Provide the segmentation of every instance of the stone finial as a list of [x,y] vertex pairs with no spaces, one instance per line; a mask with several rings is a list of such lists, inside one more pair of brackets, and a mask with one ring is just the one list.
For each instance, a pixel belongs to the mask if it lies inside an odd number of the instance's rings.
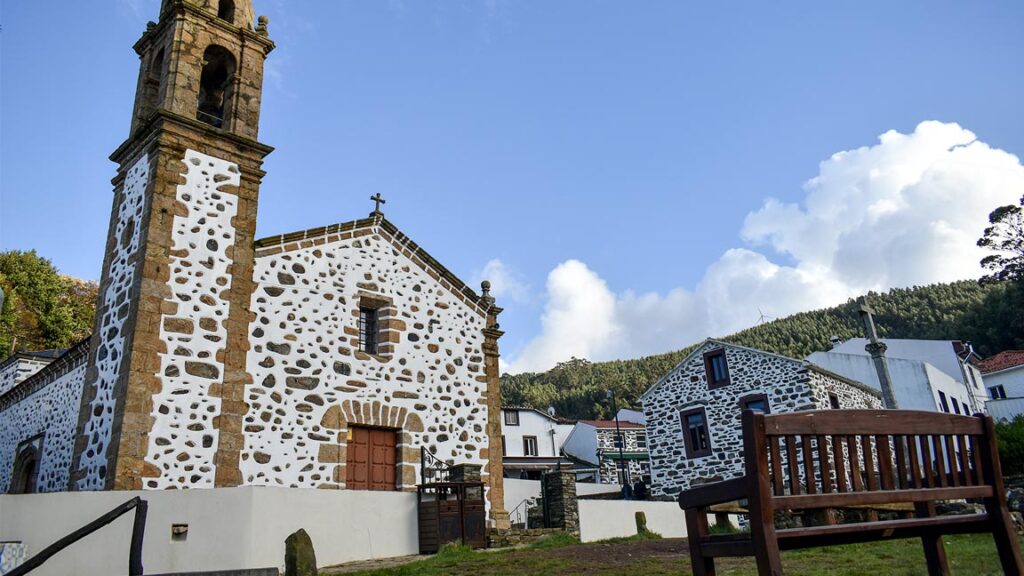
[[268,17],[264,15],[260,15],[258,18],[258,22],[255,31],[258,34],[262,36],[268,36],[268,25],[269,21]]
[[481,300],[482,304],[487,308],[493,307],[495,303],[495,299],[491,296],[490,292],[491,288],[491,283],[487,280],[483,280],[481,283],[481,289],[482,293]]

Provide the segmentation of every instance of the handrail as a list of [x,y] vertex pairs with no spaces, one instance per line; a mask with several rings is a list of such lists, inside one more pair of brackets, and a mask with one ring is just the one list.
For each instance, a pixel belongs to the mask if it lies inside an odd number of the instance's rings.
[[135,510],[129,556],[129,576],[143,576],[142,550],[148,505],[147,501],[134,497],[84,526],[57,541],[9,572],[6,576],[23,576],[41,565],[50,558],[65,548],[103,527],[134,508]]
[[509,517],[513,524],[518,523],[511,520],[514,518],[522,520],[524,528],[529,528],[529,513],[530,503],[536,500],[536,497],[529,497],[524,499],[515,507],[509,512]]
[[450,477],[450,466],[429,452],[425,447],[421,447],[421,483],[438,483],[447,482]]

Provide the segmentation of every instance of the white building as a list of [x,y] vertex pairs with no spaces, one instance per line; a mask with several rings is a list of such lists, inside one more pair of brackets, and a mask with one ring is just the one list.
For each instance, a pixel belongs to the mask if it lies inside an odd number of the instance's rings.
[[570,461],[562,457],[561,448],[573,429],[573,424],[531,408],[513,407],[503,407],[501,424],[504,476],[508,478],[539,479],[543,471],[555,469],[560,465],[568,465]]
[[[985,403],[988,399],[980,370],[968,361],[973,352],[960,341],[938,340],[882,339],[887,347],[885,354],[895,389],[897,403],[901,409],[912,409],[971,414],[985,411]],[[809,361],[848,378],[862,382],[880,390],[879,379],[865,346],[869,342],[863,338],[854,338],[838,344],[827,352],[816,352],[807,357]]]
[[991,399],[986,404],[988,413],[997,419],[1012,420],[1024,413],[1024,350],[1008,350],[999,353],[978,363],[978,367],[984,375],[984,384]]

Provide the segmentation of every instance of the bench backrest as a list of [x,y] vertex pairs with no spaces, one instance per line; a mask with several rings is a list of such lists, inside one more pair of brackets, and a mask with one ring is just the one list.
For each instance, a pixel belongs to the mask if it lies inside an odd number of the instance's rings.
[[961,416],[929,412],[894,410],[825,410],[772,415],[747,410],[743,415],[744,440],[748,480],[756,482],[762,499],[770,500],[770,508],[787,509],[856,506],[891,503],[987,497],[1003,487],[991,419],[984,416]]

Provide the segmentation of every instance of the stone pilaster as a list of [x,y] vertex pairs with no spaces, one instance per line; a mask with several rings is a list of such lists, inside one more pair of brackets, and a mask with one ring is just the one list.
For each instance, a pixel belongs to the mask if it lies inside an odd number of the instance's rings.
[[577,501],[575,473],[569,471],[547,471],[545,475],[544,489],[545,489],[544,497],[548,512],[548,520],[547,527],[560,529],[577,536],[580,534],[578,505]]
[[490,517],[493,527],[499,529],[507,529],[511,526],[508,513],[504,508],[504,495],[502,453],[502,437],[500,425],[501,411],[500,373],[499,362],[500,355],[498,341],[503,334],[496,319],[502,310],[494,304],[494,299],[490,295],[490,283],[485,280],[482,284],[483,302],[488,308],[484,347],[487,408],[488,420],[487,429],[489,440],[486,470],[490,504]]

